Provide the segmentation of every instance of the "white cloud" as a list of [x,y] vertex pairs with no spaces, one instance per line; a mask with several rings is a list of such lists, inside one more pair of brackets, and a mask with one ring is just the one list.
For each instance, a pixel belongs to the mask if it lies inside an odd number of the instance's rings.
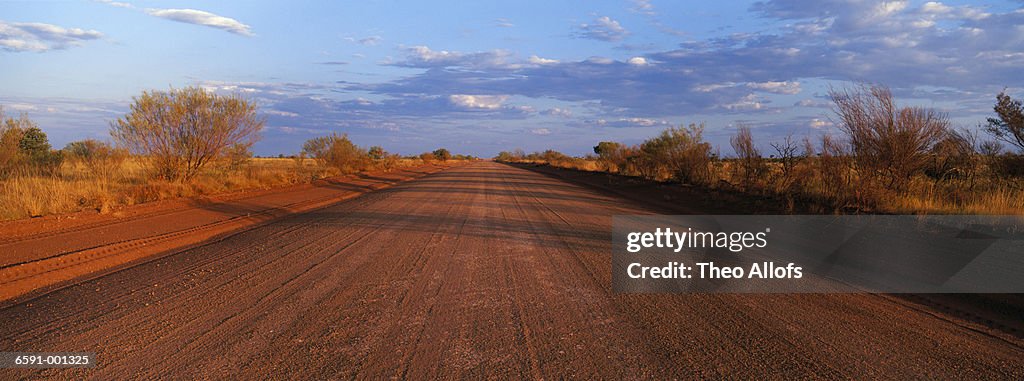
[[475,95],[455,94],[449,96],[449,102],[457,107],[469,109],[476,109],[495,110],[501,108],[504,101],[508,99],[508,95]]
[[50,24],[40,23],[11,23],[0,21],[0,48],[13,52],[28,51],[42,52],[50,50],[63,49],[79,45],[84,41],[102,38],[103,34],[97,31],[77,28],[66,28]]
[[94,1],[105,4],[117,7],[126,8],[131,9],[135,7],[132,4],[124,2],[120,2],[111,0],[94,0]]
[[610,58],[597,56],[593,56],[588,58],[587,58],[585,62],[594,64],[607,65],[611,64],[615,62],[616,61]]
[[647,60],[643,57],[632,57],[627,61],[630,65],[639,66],[644,66],[649,64]]
[[426,46],[413,46],[404,49],[407,57],[402,61],[393,63],[391,65],[423,68],[456,66],[492,69],[513,69],[523,67],[521,63],[510,62],[513,54],[502,49],[487,52],[465,53],[443,50],[434,50]]
[[725,83],[705,84],[701,85],[697,85],[693,87],[694,91],[706,93],[711,92],[722,89],[734,87],[737,84],[730,82]]
[[830,107],[830,104],[826,102],[814,99],[804,99],[795,103],[794,106],[805,107],[821,108],[825,108]]
[[660,124],[665,124],[665,122],[653,119],[633,117],[634,118],[622,118],[618,121],[636,125],[646,127],[652,126]]
[[722,108],[733,111],[751,111],[764,109],[765,105],[753,94],[748,94],[740,99],[732,102],[721,105]]
[[938,14],[945,14],[951,12],[953,8],[944,4],[940,2],[927,2],[921,7],[921,11],[925,13]]
[[544,128],[539,128],[537,129],[532,129],[529,133],[536,135],[542,135],[540,136],[546,135],[550,135],[551,133],[550,129]]
[[630,10],[633,12],[641,14],[648,16],[652,16],[656,15],[654,7],[649,0],[632,0],[634,6]]
[[907,7],[908,3],[904,0],[899,1],[884,1],[877,4],[875,8],[875,15],[879,17],[887,17],[903,10]]
[[508,28],[516,26],[508,19],[506,18],[499,18],[495,20],[495,25],[499,27]]
[[242,23],[234,19],[199,10],[189,9],[147,9],[146,12],[151,15],[175,21],[192,24],[206,26],[245,36],[253,36],[250,26]]
[[528,62],[532,64],[539,65],[543,65],[556,64],[560,62],[555,59],[549,59],[540,57],[536,55],[533,55],[528,58]]
[[559,108],[551,108],[544,111],[543,114],[551,116],[568,117],[572,116],[572,111],[568,109]]
[[263,113],[277,116],[288,117],[296,117],[301,116],[297,113],[292,112],[270,109],[266,109],[262,111]]
[[801,90],[799,81],[768,81],[766,82],[751,82],[747,83],[747,87],[756,90],[778,94],[785,94],[790,95],[799,93]]
[[378,45],[383,41],[382,37],[374,35],[375,36],[370,36],[362,38],[347,37],[343,38],[347,41],[357,43],[366,46],[374,46]]
[[426,46],[414,46],[408,49],[412,56],[422,61],[427,62],[442,61],[461,57],[462,55],[456,52],[450,52],[445,50],[435,51]]
[[817,119],[819,118],[815,118],[810,121],[808,125],[812,128],[815,129],[821,129],[833,126],[834,124],[831,122],[827,120]]
[[597,18],[591,23],[580,24],[577,28],[576,37],[613,42],[621,40],[630,33],[617,21],[607,16],[602,16]]

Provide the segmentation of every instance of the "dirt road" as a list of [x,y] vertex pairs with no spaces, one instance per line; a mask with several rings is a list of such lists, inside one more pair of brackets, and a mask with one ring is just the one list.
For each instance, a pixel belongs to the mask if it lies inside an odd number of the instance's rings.
[[526,377],[651,378],[655,377],[832,378],[981,378],[1024,379],[1024,341],[890,297],[871,295],[615,295],[610,292],[610,227],[612,215],[652,213],[636,204],[526,170],[485,161],[440,172],[326,208],[288,217],[224,239],[63,289],[0,311],[0,351],[96,351],[99,367],[92,369],[50,370],[0,370],[0,379],[42,375],[106,379],[171,377],[178,378],[343,378]]

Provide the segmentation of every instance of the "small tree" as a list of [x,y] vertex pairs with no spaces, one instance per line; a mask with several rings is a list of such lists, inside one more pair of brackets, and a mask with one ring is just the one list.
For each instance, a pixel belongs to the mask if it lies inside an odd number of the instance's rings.
[[65,157],[73,163],[79,163],[85,166],[93,175],[103,179],[109,179],[116,176],[127,157],[127,152],[123,149],[119,149],[114,147],[108,143],[92,139],[85,140],[68,143],[63,150]]
[[663,132],[657,137],[649,139],[642,143],[640,147],[640,154],[643,158],[640,171],[648,177],[655,178],[659,176],[660,172],[665,171],[684,183],[699,184],[706,184],[710,181],[711,145],[703,140],[702,134],[704,129],[704,123],[679,128],[671,127]]
[[435,150],[432,152],[434,156],[435,157],[439,160],[443,162],[445,162],[451,159],[451,154],[447,149],[443,148],[438,148],[440,149]]
[[52,150],[46,134],[32,121],[28,117],[26,113],[17,118],[6,117],[0,107],[0,177],[10,176],[17,169],[31,169],[46,174],[52,175],[60,168],[63,158],[60,152]]
[[247,144],[237,143],[224,149],[223,156],[226,160],[229,167],[233,169],[238,169],[250,163],[253,157],[253,154],[251,150],[251,145]]
[[834,105],[834,110],[839,119],[839,127],[846,133],[858,166],[865,174],[879,176],[884,179],[888,188],[896,188],[921,171],[933,146],[946,136],[949,124],[946,114],[920,107],[898,107],[890,90],[882,85],[862,85],[849,89],[840,90],[830,89],[829,93]]
[[618,150],[622,147],[621,143],[610,141],[602,141],[593,147],[593,152],[603,159],[611,157]]
[[368,153],[369,157],[375,161],[379,161],[385,158],[387,155],[386,151],[380,146],[373,146],[369,148]]
[[1015,146],[1024,153],[1024,107],[1021,100],[1016,100],[1005,94],[1005,91],[997,95],[997,102],[994,108],[998,118],[988,118],[985,130],[995,138],[1011,144]]
[[623,154],[625,146],[621,143],[610,141],[603,141],[594,146],[593,149],[594,153],[598,155],[599,162],[610,172],[618,172],[625,163],[625,157]]
[[742,177],[744,184],[748,185],[752,184],[767,171],[767,167],[763,161],[760,153],[754,144],[750,128],[744,126],[739,128],[736,134],[729,140],[732,146],[737,155],[740,168],[742,172]]
[[426,162],[430,162],[436,160],[437,158],[433,153],[429,152],[425,152],[421,154],[420,153],[419,157],[422,161]]
[[782,142],[772,142],[771,145],[778,156],[778,158],[782,165],[782,175],[788,184],[793,169],[800,157],[798,153],[799,147],[797,143],[793,138],[792,134],[789,134]]
[[367,152],[350,141],[346,134],[339,135],[333,134],[308,140],[303,146],[303,155],[308,156],[314,159],[321,165],[333,167],[339,170],[343,173],[351,173],[360,171],[366,169],[368,158]]
[[266,120],[258,116],[256,104],[236,96],[221,96],[197,87],[189,87],[179,90],[143,92],[140,96],[134,98],[128,114],[111,123],[111,135],[132,153],[149,157],[158,176],[170,180],[190,180],[209,162],[221,156],[225,148],[240,144],[250,146],[256,142]]
[[36,125],[23,114],[19,119],[7,117],[0,107],[0,177],[6,177],[13,173],[15,169],[22,165],[25,159],[21,152],[20,146],[25,130]]

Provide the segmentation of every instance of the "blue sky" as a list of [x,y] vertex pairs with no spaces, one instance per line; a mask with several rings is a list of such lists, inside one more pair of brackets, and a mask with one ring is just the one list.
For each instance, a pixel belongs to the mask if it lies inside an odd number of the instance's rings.
[[631,1],[596,2],[334,1],[0,1],[0,102],[9,114],[26,112],[49,134],[55,146],[83,138],[106,139],[109,122],[126,112],[133,96],[144,90],[198,85],[222,93],[239,93],[258,103],[268,122],[256,154],[296,153],[304,140],[332,132],[348,133],[358,145],[381,145],[390,151],[412,154],[444,146],[460,152],[486,156],[516,148],[532,151],[553,148],[571,154],[586,154],[600,139],[637,143],[672,125],[706,121],[708,138],[729,155],[728,138],[740,124],[752,127],[756,139],[765,143],[788,135],[820,135],[834,130],[825,96],[829,85],[841,87],[860,80],[890,85],[903,104],[933,107],[948,112],[957,127],[974,128],[990,114],[995,95],[1004,88],[1018,98],[1024,91],[1024,1],[965,2],[797,0],[746,2]]

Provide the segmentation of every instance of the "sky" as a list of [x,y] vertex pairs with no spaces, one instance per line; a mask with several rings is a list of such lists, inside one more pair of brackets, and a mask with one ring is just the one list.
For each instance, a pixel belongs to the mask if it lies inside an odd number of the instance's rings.
[[0,102],[9,116],[25,112],[49,135],[54,147],[85,138],[109,139],[109,123],[127,112],[133,98],[143,91],[198,86],[223,94],[238,94],[258,104],[267,121],[256,155],[296,154],[305,140],[334,132],[347,134],[360,146],[380,145],[390,152],[414,154],[445,146],[455,152],[490,157],[503,150],[556,150],[575,155],[588,154],[597,142],[610,139],[635,145],[671,126],[706,122],[706,138],[729,155],[728,138],[741,126],[750,127],[760,145],[788,136],[816,136],[837,131],[827,97],[828,90],[863,82],[889,85],[901,105],[932,107],[947,113],[957,128],[975,129],[991,114],[996,94],[1005,89],[1013,97],[1024,95],[1024,1],[863,1],[859,0],[679,1],[642,0],[589,2],[569,1],[92,1],[0,1]]

